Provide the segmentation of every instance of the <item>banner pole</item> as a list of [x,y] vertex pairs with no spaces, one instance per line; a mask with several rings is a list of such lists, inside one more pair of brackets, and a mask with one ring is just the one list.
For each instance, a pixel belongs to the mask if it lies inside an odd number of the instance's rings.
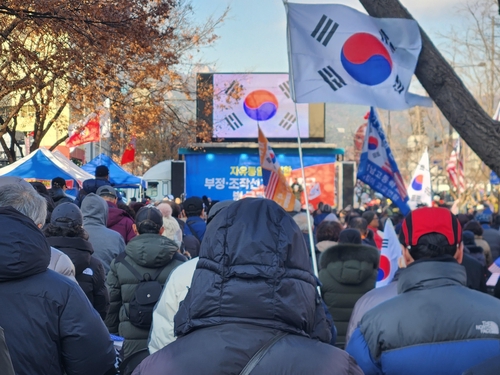
[[300,130],[298,119],[298,112],[296,103],[294,103],[295,109],[297,129],[297,137],[299,156],[302,177],[304,185],[304,192],[306,209],[308,228],[309,239],[310,249],[310,253],[312,261],[313,271],[316,277],[319,277],[317,261],[315,251],[314,239],[313,235],[312,226],[311,215],[309,211],[309,203],[304,165],[302,147],[301,143]]

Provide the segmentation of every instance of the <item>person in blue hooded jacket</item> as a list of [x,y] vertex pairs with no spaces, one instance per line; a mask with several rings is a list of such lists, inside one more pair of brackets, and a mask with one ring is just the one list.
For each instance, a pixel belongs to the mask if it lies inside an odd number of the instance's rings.
[[[32,220],[12,207],[0,207],[0,326],[4,329],[5,339],[16,375],[96,375],[111,374],[113,370],[116,356],[110,337],[102,320],[78,285],[66,277],[48,269],[51,253],[50,247],[41,231]],[[27,199],[42,210],[46,209],[44,200],[32,188],[19,184],[0,188],[0,200],[6,200],[5,194],[13,194],[13,186],[18,188],[19,199]]]
[[361,371],[353,359],[343,351],[330,345],[331,333],[319,295],[315,278],[311,271],[311,263],[301,231],[290,216],[274,202],[266,199],[247,198],[233,203],[215,216],[209,226],[202,243],[199,258],[189,291],[174,319],[176,335],[178,339],[144,360],[135,371],[133,375],[197,374],[212,375],[239,374],[259,350],[268,345],[270,349],[262,355],[253,368],[252,375],[272,374],[277,375],[313,374],[318,375],[362,375]]

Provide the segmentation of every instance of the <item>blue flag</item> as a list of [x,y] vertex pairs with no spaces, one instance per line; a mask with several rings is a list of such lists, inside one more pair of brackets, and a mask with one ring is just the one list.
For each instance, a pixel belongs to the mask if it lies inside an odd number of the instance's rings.
[[404,183],[393,155],[391,151],[377,115],[373,107],[371,107],[368,123],[357,175],[358,179],[367,184],[375,191],[390,199],[400,209],[401,213],[405,215],[409,213],[410,209],[408,205],[408,195]]

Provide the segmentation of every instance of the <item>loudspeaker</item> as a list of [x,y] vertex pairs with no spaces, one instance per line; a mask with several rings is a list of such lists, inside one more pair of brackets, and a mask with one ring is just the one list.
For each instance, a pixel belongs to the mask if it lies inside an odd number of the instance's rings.
[[356,166],[354,162],[337,162],[337,183],[338,181],[337,190],[338,193],[337,198],[337,206],[339,210],[344,208],[349,205],[354,206],[355,196],[356,172]]
[[178,197],[182,199],[185,194],[185,161],[172,161],[171,168],[171,194],[176,198]]

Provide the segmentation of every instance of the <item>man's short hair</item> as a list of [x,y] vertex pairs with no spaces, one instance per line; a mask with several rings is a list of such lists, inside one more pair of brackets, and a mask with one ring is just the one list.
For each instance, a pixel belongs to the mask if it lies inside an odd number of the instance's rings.
[[54,188],[61,188],[66,187],[66,182],[64,178],[60,177],[56,177],[52,179],[51,183],[51,187]]
[[195,216],[199,216],[202,214],[203,210],[203,202],[201,198],[194,196],[193,197],[187,198],[183,203],[183,207],[187,217]]
[[109,171],[108,167],[104,165],[99,165],[101,166],[97,166],[95,172],[95,177],[98,178],[102,178],[110,176],[109,175]]
[[366,220],[363,218],[358,216],[353,218],[349,221],[349,228],[355,229],[359,230],[361,234],[365,234],[367,232],[368,226],[367,220]]
[[414,260],[437,257],[445,255],[455,255],[458,246],[461,242],[462,238],[462,229],[457,217],[445,208],[439,208],[423,207],[408,214],[402,224],[399,239],[402,245],[406,247]]
[[45,222],[47,214],[47,202],[30,184],[21,178],[5,177],[0,177],[0,207],[10,206],[31,219],[37,225],[43,225]]
[[147,206],[141,208],[136,214],[135,219],[137,230],[141,234],[150,233],[155,234],[159,234],[160,230],[163,225],[163,215],[158,209],[154,207]]

